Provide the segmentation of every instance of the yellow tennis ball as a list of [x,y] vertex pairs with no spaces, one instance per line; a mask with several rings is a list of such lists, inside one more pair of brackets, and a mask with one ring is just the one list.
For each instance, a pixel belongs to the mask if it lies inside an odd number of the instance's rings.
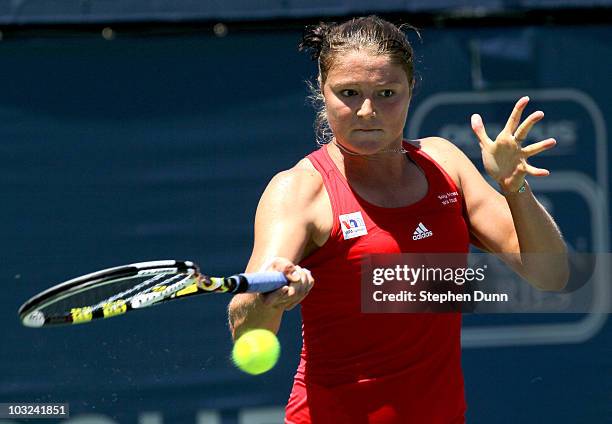
[[234,345],[232,352],[232,358],[235,365],[240,369],[248,374],[257,375],[269,371],[276,363],[280,354],[280,344],[275,334],[268,330],[262,329],[255,329],[247,332],[240,336]]

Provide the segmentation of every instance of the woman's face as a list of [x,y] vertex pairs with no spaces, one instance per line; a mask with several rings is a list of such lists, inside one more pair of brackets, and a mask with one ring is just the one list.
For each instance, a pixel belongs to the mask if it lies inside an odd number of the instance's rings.
[[378,55],[363,51],[353,51],[345,55],[337,57],[328,73],[327,79],[323,88],[328,120],[337,143],[356,153],[365,154],[373,154],[385,149],[397,149],[401,143],[411,95],[411,87],[404,69],[399,65],[391,63],[388,56]]

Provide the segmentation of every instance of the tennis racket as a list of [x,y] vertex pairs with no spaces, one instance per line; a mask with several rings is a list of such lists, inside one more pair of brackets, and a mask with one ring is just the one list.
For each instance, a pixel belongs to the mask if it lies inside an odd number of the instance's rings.
[[285,285],[287,281],[282,272],[261,272],[235,275],[228,277],[211,277],[201,274],[198,266],[190,261],[165,260],[138,263],[106,269],[65,281],[38,294],[24,303],[18,311],[22,324],[29,327],[42,327],[71,324],[79,324],[124,314],[130,311],[144,308],[173,300],[202,294],[215,293],[270,292]]

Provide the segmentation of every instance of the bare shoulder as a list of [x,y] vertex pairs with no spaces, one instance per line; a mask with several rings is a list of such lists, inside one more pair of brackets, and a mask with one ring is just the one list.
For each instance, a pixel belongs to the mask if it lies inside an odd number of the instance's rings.
[[460,188],[461,179],[460,177],[461,169],[466,165],[466,161],[471,163],[465,154],[450,141],[440,137],[428,137],[411,141],[410,143],[420,148],[440,165],[449,175]]
[[323,185],[323,180],[320,174],[312,163],[308,158],[303,158],[292,168],[288,171],[295,171],[299,173],[303,173],[315,178]]
[[274,233],[274,242],[268,245],[281,244],[272,250],[274,254],[297,260],[312,251],[315,247],[323,244],[329,235],[333,220],[330,201],[321,175],[308,159],[303,159],[290,169],[280,172],[273,177],[263,194],[258,205],[255,223],[256,227],[256,246],[259,240],[264,238],[257,235],[268,232]]
[[291,216],[293,220],[298,216],[308,225],[314,224],[317,220],[317,215],[321,203],[325,202],[327,195],[322,177],[316,169],[308,159],[303,159],[291,168],[280,172],[271,179],[260,200],[258,210],[262,212],[267,211],[273,213],[275,219],[282,215],[286,217]]
[[266,190],[266,193],[273,194],[276,200],[280,200],[278,197],[287,199],[293,202],[305,203],[311,200],[318,195],[319,195],[324,186],[322,177],[316,169],[308,159],[304,158],[291,168],[280,172],[273,177]]

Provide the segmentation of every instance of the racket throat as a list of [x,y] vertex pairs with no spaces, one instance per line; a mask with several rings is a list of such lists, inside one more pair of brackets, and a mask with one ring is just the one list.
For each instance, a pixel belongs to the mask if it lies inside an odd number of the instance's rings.
[[132,309],[137,309],[147,307],[163,300],[171,297],[194,282],[194,278],[192,274],[189,274],[177,282],[171,284],[159,291],[151,290],[144,293],[138,294],[132,298],[129,302]]

